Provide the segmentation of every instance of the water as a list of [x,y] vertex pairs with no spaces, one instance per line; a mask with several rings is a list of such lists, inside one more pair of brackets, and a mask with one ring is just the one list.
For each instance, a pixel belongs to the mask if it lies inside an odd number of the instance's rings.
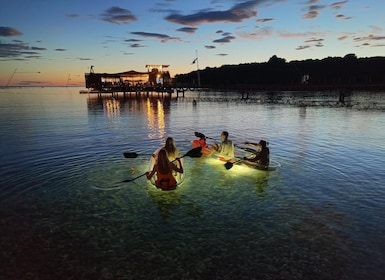
[[[385,123],[382,93],[356,93],[346,98],[346,103],[339,105],[332,93],[308,96],[283,93],[275,95],[250,95],[243,101],[238,93],[186,92],[186,97],[168,102],[157,98],[117,100],[79,94],[79,88],[13,88],[0,91],[0,138],[1,142],[0,185],[0,272],[4,279],[344,279],[382,279],[384,274],[385,230],[385,174],[383,170],[385,163]],[[118,184],[122,180],[139,176],[147,170],[149,159],[147,155],[163,144],[167,136],[173,136],[182,154],[190,150],[195,130],[218,140],[222,130],[228,130],[233,142],[268,140],[272,159],[282,165],[277,171],[267,172],[236,166],[229,170],[224,169],[223,163],[212,158],[185,158],[186,179],[176,191],[164,192],[157,190],[143,177],[130,183]],[[122,152],[137,152],[140,156],[133,159],[124,158]],[[106,188],[119,186],[116,190],[99,190],[94,187]]]

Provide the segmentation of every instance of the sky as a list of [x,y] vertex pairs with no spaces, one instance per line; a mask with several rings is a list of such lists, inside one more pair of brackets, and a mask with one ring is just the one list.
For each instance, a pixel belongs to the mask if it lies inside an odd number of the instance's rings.
[[145,73],[147,64],[166,64],[172,76],[210,67],[219,67],[223,65],[266,62],[274,55],[287,61],[313,59],[322,59],[328,57],[343,57],[348,54],[354,54],[358,57],[385,56],[385,0],[347,0],[343,1],[313,0],[145,0],[138,1],[127,0],[4,0],[0,10],[0,86],[85,86],[84,75],[92,66],[95,73],[116,73],[133,70]]

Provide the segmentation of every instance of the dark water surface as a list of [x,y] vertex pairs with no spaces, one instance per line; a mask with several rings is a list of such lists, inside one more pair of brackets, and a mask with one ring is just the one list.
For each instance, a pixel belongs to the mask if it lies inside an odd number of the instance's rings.
[[[288,94],[250,96],[244,101],[238,93],[186,92],[186,97],[168,101],[157,99],[111,99],[79,94],[79,88],[15,88],[0,91],[0,247],[0,275],[6,279],[382,279],[385,274],[385,117],[382,93],[362,93],[348,96],[341,105],[333,94],[309,96]],[[139,176],[147,170],[150,154],[164,143],[166,136],[173,136],[182,154],[190,150],[195,130],[217,139],[222,130],[228,130],[234,143],[264,139],[270,142],[271,159],[282,166],[276,171],[267,172],[236,166],[227,171],[221,162],[212,158],[185,158],[186,179],[176,191],[164,192],[157,190],[143,177],[127,184],[116,184],[122,180]],[[127,159],[121,154],[128,151],[140,154],[137,158]],[[98,190],[113,186],[121,187],[114,190]],[[240,149],[236,154],[244,156]]]

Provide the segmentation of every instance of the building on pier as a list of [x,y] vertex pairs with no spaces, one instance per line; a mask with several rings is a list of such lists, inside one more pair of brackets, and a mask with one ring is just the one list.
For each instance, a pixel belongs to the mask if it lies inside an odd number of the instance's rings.
[[168,70],[169,65],[146,64],[147,72],[138,72],[133,70],[117,73],[95,73],[92,65],[90,68],[90,72],[85,74],[85,80],[86,88],[91,92],[99,93],[110,92],[139,92],[160,91],[169,92],[171,89],[172,79]]

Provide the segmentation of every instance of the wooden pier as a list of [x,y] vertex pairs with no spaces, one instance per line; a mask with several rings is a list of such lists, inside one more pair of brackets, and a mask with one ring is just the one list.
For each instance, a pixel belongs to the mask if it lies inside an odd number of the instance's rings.
[[148,87],[145,86],[141,87],[113,87],[98,89],[92,89],[82,90],[78,93],[83,94],[91,94],[98,95],[99,98],[105,95],[109,95],[112,97],[117,98],[121,97],[126,98],[130,98],[149,97],[168,98],[170,99],[175,98],[179,98],[180,94],[184,98],[186,89],[182,88],[174,87]]

